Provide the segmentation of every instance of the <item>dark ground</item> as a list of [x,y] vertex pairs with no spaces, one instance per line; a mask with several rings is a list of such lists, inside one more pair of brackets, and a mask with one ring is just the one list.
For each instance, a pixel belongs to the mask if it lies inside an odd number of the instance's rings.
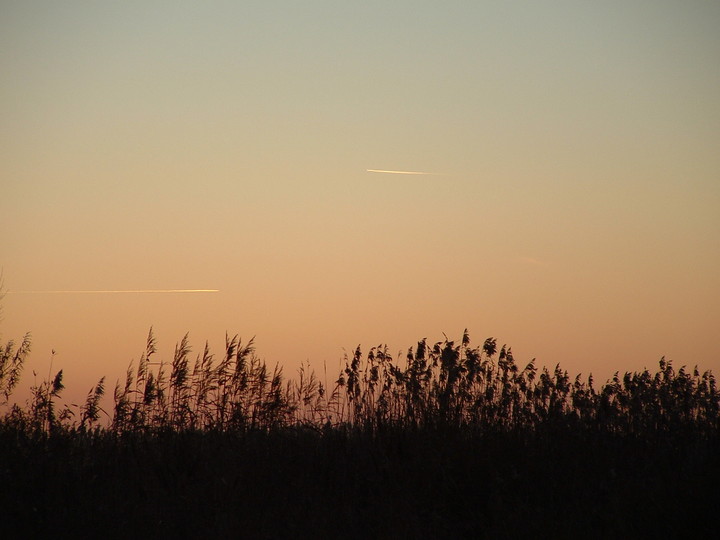
[[32,435],[5,426],[0,433],[0,510],[4,538],[76,537],[233,538],[660,538],[715,537],[720,498],[720,443],[690,434],[657,435],[653,440],[567,430],[551,433],[476,433],[458,429],[384,430],[379,433],[330,429],[323,432],[300,428],[238,434],[199,432],[115,435],[72,432]]

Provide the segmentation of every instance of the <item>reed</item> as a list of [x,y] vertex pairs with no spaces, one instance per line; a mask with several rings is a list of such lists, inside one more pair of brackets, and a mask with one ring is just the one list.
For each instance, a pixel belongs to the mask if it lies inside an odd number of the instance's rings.
[[[63,373],[50,370],[46,379],[33,384],[26,406],[7,405],[0,421],[0,504],[6,519],[5,538],[39,537],[50,534],[92,536],[103,534],[157,536],[283,538],[291,536],[366,538],[510,538],[530,536],[641,537],[711,537],[716,529],[711,519],[720,475],[720,399],[713,374],[679,367],[662,358],[656,371],[618,373],[598,388],[591,377],[571,376],[559,366],[538,369],[534,361],[518,365],[511,349],[489,338],[475,345],[466,330],[459,340],[421,341],[395,358],[385,345],[353,350],[332,384],[323,383],[307,364],[286,380],[279,365],[269,366],[255,354],[254,341],[226,336],[224,353],[215,355],[206,344],[196,355],[185,335],[168,361],[157,360],[157,344],[151,328],[139,361],[115,384],[111,408],[103,409],[104,378],[91,388],[82,406],[62,406]],[[0,348],[0,390],[7,401],[16,385],[31,345],[28,335],[18,346],[11,342]]]
[[[191,362],[192,349],[187,334],[177,345],[171,362],[155,361],[156,341],[151,329],[137,367],[129,366],[123,383],[117,382],[114,389],[112,415],[104,429],[114,432],[166,430],[269,430],[299,426],[320,430],[327,428],[378,430],[393,427],[416,429],[441,426],[466,430],[521,431],[579,429],[618,434],[645,435],[691,431],[707,435],[717,432],[720,422],[720,397],[713,374],[683,367],[675,370],[671,361],[661,358],[658,371],[617,373],[598,389],[592,377],[571,376],[559,366],[538,369],[533,359],[523,367],[518,365],[509,346],[499,346],[493,337],[474,347],[466,329],[459,341],[447,339],[430,344],[423,338],[401,358],[394,358],[385,345],[373,346],[364,355],[359,345],[348,358],[331,389],[325,388],[309,365],[302,365],[296,377],[286,381],[281,366],[269,366],[255,354],[253,339],[244,344],[238,336],[226,337],[225,353],[218,360],[207,344]],[[97,427],[104,412],[100,405],[104,392],[104,377],[93,387],[77,413],[69,408],[56,411],[56,403],[64,387],[61,371],[31,388],[32,398],[25,411],[15,408],[13,416],[26,418],[28,425],[44,431]],[[30,350],[30,335],[17,346],[10,340],[0,352],[0,390],[7,401],[18,382],[24,361]]]

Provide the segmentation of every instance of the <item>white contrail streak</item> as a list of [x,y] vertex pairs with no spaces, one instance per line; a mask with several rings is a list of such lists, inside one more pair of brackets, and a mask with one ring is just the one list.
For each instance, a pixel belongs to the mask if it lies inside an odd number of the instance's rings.
[[404,171],[388,170],[366,169],[366,172],[375,173],[390,174],[413,175],[423,175],[442,176],[438,173],[415,171]]
[[8,294],[107,294],[138,293],[143,294],[150,293],[211,293],[220,292],[216,289],[164,289],[162,290],[25,290],[15,291],[9,290],[5,292]]

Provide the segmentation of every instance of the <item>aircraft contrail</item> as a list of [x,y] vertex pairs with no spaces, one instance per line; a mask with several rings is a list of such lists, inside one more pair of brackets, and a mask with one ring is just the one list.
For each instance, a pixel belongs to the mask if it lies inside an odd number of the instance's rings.
[[425,175],[442,176],[442,174],[429,172],[413,171],[406,171],[388,170],[366,169],[366,172],[377,173],[391,174],[414,175]]
[[10,290],[6,291],[6,294],[109,294],[132,293],[214,293],[220,291],[216,289],[163,289],[161,290],[26,290],[14,291]]

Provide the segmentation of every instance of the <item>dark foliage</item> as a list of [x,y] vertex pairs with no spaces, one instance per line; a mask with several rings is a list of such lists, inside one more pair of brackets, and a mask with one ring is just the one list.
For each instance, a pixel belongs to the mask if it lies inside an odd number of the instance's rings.
[[[100,424],[104,379],[89,391],[85,404],[76,411],[56,405],[63,388],[61,371],[35,387],[26,407],[12,406],[0,420],[0,503],[5,519],[5,537],[35,537],[74,533],[80,536],[283,538],[291,537],[350,538],[685,537],[692,533],[711,536],[720,470],[720,400],[712,374],[677,369],[663,358],[657,372],[617,374],[598,390],[590,379],[571,378],[561,368],[537,370],[533,361],[520,370],[507,346],[498,347],[492,338],[473,348],[467,330],[458,344],[448,339],[430,345],[423,339],[398,362],[384,346],[352,352],[331,391],[323,386],[309,369],[302,368],[296,379],[285,382],[280,368],[270,369],[255,356],[253,343],[227,338],[225,354],[217,361],[207,346],[191,365],[187,336],[177,347],[171,363],[155,362],[156,344],[151,331],[141,360],[115,388],[113,415],[106,427]],[[17,351],[11,343],[2,352],[0,388],[8,397],[30,346],[29,337]]]

